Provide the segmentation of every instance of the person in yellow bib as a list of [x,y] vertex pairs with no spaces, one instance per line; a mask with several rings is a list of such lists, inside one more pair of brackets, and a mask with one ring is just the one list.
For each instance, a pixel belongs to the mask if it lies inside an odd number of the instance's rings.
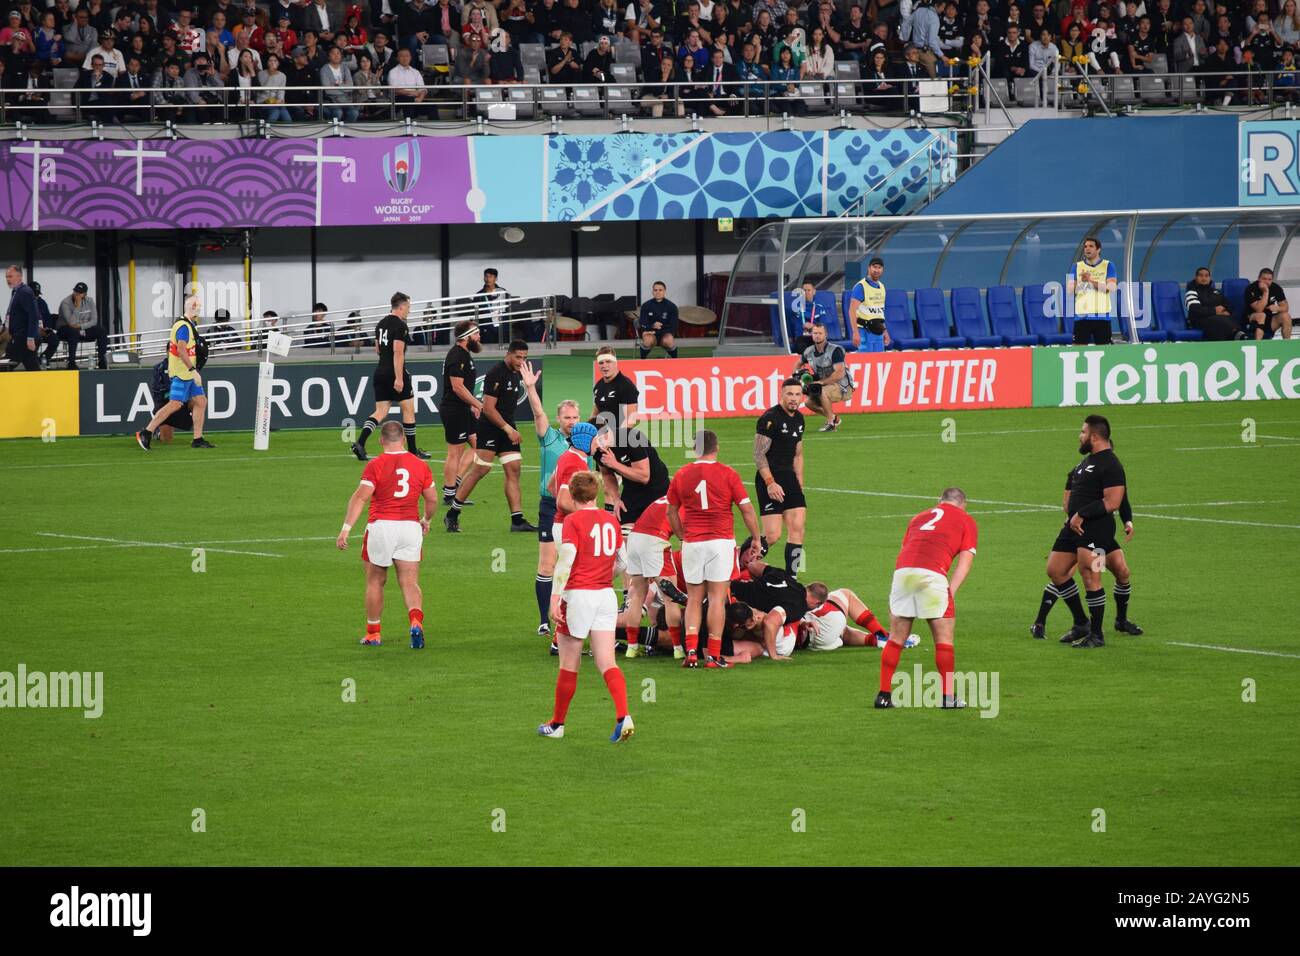
[[168,402],[157,411],[144,430],[135,433],[135,439],[143,450],[149,451],[154,431],[180,408],[190,405],[193,421],[192,448],[211,448],[215,447],[202,437],[206,401],[198,360],[199,340],[197,328],[199,305],[197,297],[190,297],[185,304],[184,315],[173,324],[169,335],[167,369],[171,381]]
[[874,352],[883,351],[890,343],[890,338],[885,322],[885,301],[886,289],[882,279],[884,264],[882,258],[874,257],[869,262],[867,276],[855,285],[850,300],[850,314],[853,346],[855,350]]
[[1067,294],[1073,296],[1075,318],[1072,342],[1077,345],[1109,345],[1112,341],[1111,315],[1112,311],[1112,294],[1117,290],[1117,275],[1114,263],[1101,257],[1101,241],[1090,235],[1083,241],[1083,259],[1075,262],[1067,278]]

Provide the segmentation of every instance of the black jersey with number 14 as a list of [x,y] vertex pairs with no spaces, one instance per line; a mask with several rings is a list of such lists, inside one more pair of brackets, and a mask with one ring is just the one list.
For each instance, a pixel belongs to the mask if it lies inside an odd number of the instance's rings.
[[398,340],[404,342],[408,351],[411,342],[409,328],[405,321],[393,314],[389,314],[377,324],[375,334],[379,355],[378,371],[395,376],[394,345]]
[[1069,487],[1070,495],[1068,503],[1069,514],[1073,515],[1092,502],[1103,500],[1105,488],[1127,485],[1123,467],[1111,448],[1089,455],[1073,470]]

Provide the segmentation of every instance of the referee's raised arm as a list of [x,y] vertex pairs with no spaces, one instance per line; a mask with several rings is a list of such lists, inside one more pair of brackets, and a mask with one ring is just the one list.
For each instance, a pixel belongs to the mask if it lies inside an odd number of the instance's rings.
[[526,360],[521,367],[521,376],[533,417],[536,435],[539,439],[545,436],[550,427],[550,423],[536,388],[537,383],[540,378],[540,372],[534,372],[531,362]]

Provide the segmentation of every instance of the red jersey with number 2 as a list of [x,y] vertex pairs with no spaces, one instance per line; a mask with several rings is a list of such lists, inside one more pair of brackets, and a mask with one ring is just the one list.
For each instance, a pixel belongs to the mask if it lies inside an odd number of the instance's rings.
[[416,521],[420,519],[419,502],[423,491],[433,483],[433,477],[428,464],[409,452],[385,453],[369,461],[362,474],[361,482],[372,486],[374,490],[369,505],[369,521],[384,520],[403,520]]
[[749,503],[749,498],[737,472],[726,464],[714,461],[695,461],[678,470],[669,486],[668,501],[678,509],[683,531],[683,540],[689,542],[728,539],[734,539],[733,505]]
[[563,543],[575,545],[576,553],[565,590],[600,590],[612,587],[615,564],[615,555],[622,543],[621,528],[613,516],[603,510],[584,508],[567,515],[563,522]]
[[955,557],[962,551],[975,552],[977,543],[977,528],[974,519],[963,509],[947,503],[940,503],[918,514],[909,522],[895,567],[930,569],[946,576]]

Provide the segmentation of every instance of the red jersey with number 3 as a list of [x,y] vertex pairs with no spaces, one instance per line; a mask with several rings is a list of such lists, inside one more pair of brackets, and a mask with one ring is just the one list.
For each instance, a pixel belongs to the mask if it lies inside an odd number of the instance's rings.
[[977,528],[974,519],[963,509],[948,503],[940,503],[920,513],[909,522],[895,567],[930,569],[946,576],[955,557],[962,551],[975,552],[977,543]]
[[423,491],[434,483],[431,471],[425,462],[409,452],[385,453],[368,461],[360,480],[374,489],[369,505],[369,521],[384,520],[403,520],[416,521],[420,519],[419,502]]
[[672,532],[667,517],[667,511],[668,501],[667,497],[661,497],[650,504],[642,513],[633,526],[632,531],[652,536],[665,541],[672,539]]
[[728,539],[734,539],[733,505],[749,503],[749,497],[736,471],[726,464],[714,461],[695,461],[678,470],[670,484],[667,497],[669,502],[678,508],[683,532],[683,540],[689,542]]
[[577,550],[565,590],[600,590],[613,587],[615,556],[622,543],[621,528],[612,515],[600,509],[583,508],[566,516],[563,522],[563,545],[573,544]]

